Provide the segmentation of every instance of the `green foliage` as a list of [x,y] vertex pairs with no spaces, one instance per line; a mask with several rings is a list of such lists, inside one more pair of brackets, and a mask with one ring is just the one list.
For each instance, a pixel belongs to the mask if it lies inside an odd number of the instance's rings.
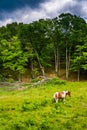
[[[21,49],[20,42],[18,38],[17,37],[13,37],[12,39],[11,37],[11,41],[3,40],[1,42],[2,48],[1,49],[1,53],[2,57],[1,57],[3,64],[3,68],[4,72],[7,70],[11,72],[12,71],[18,73],[24,73],[25,71],[25,66],[28,60],[28,53],[25,52],[24,54],[23,51]],[[10,74],[11,76],[11,73]]]
[[70,69],[70,65],[72,64],[72,71],[78,71],[80,67],[82,71],[86,72],[87,68],[87,61],[86,63],[87,55],[86,51],[87,49],[87,23],[81,18],[75,15],[73,15],[69,13],[63,13],[57,17],[53,19],[45,19],[47,20],[41,19],[39,20],[29,24],[25,24],[21,23],[17,24],[16,22],[9,24],[6,25],[6,27],[0,27],[0,74],[4,77],[8,77],[8,73],[6,76],[7,70],[11,75],[12,73],[11,72],[15,73],[16,76],[21,73],[24,73],[27,67],[30,71],[31,75],[31,77],[35,78],[36,77],[40,74],[44,75],[45,70],[49,68],[54,68],[56,73],[59,75],[60,70],[62,67],[62,62],[66,63],[66,66],[64,63],[64,68],[66,67],[66,75],[68,74]]
[[5,41],[7,40],[3,41],[2,42],[2,46],[5,47],[1,49],[3,49],[1,55],[2,53],[2,57],[3,63],[4,68],[8,68],[14,71],[23,72],[24,70],[24,66],[27,61],[27,54],[25,53],[24,55],[23,52],[20,47],[20,42],[17,37],[13,37],[11,40],[11,42]]
[[53,79],[49,79],[47,82],[47,84],[57,85],[61,85],[64,84],[65,86],[66,82],[67,81],[64,81],[58,78],[51,78]]
[[87,56],[87,52],[86,51],[87,47],[86,42],[85,44],[81,46],[82,45],[77,45],[76,48],[76,53],[75,51],[74,56],[71,61],[71,70],[76,71],[77,71],[82,69],[87,70],[87,60],[86,62]]
[[32,78],[31,83],[35,83],[36,82],[41,81],[41,78],[38,77],[33,79]]

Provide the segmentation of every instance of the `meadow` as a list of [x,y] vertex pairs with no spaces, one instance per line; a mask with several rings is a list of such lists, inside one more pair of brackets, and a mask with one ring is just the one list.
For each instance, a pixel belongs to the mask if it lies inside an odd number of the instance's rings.
[[[87,82],[68,82],[64,83],[58,83],[60,84],[49,83],[42,85],[41,85],[34,87],[29,87],[27,83],[23,86],[26,87],[27,85],[27,89],[19,91],[20,90],[13,90],[9,91],[6,87],[0,87],[0,130],[87,130]],[[65,103],[61,100],[57,103],[54,103],[52,99],[53,97],[54,92],[58,91],[62,91],[65,90],[70,90],[71,92],[71,97],[69,97],[67,96]]]

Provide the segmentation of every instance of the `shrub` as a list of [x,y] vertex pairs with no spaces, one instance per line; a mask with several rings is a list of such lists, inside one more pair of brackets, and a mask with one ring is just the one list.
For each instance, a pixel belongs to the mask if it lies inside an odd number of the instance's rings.
[[28,127],[36,125],[36,121],[32,119],[29,119],[25,122]]
[[48,121],[44,119],[41,123],[40,126],[39,130],[49,130],[49,125]]
[[64,84],[65,86],[66,82],[67,81],[61,80],[58,78],[52,78],[54,79],[50,79],[46,82],[49,84],[57,85],[57,84],[61,85]]
[[37,78],[32,79],[31,82],[32,83],[33,83],[37,82],[41,80],[38,76]]
[[48,103],[47,99],[45,99],[41,101],[41,106],[46,106],[47,102]]

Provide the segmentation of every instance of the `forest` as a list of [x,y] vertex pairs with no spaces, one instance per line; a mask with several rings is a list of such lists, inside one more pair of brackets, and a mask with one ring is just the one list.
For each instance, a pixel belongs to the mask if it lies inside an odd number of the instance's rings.
[[69,76],[75,73],[77,75],[77,79],[76,80],[80,81],[80,76],[82,75],[86,76],[87,74],[87,25],[86,21],[82,18],[78,16],[70,14],[71,13],[63,13],[58,16],[52,19],[40,19],[31,23],[27,24],[14,22],[15,23],[8,24],[5,26],[0,27],[0,81],[5,81],[8,79],[12,79],[21,81],[21,75],[26,73],[28,71],[32,79],[36,78],[40,75],[45,76],[48,70],[54,70],[55,74],[58,76],[62,75],[60,70],[63,68],[65,69],[65,76],[68,81]]

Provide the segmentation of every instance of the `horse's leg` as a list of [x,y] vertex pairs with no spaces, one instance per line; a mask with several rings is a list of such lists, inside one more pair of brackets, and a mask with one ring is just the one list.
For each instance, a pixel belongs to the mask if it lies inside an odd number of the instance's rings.
[[58,103],[58,99],[56,99],[56,103]]
[[65,105],[65,98],[63,100]]

